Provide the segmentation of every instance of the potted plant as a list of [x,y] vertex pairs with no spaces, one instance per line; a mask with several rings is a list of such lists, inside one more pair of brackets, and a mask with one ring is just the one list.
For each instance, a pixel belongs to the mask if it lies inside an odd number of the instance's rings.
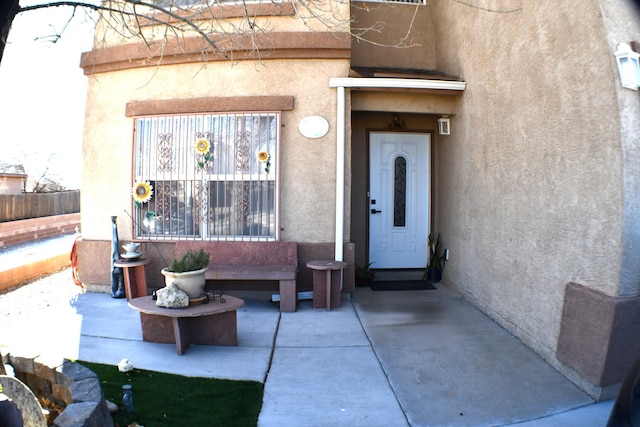
[[426,269],[423,275],[423,280],[434,282],[440,282],[446,261],[444,253],[440,253],[440,237],[439,233],[434,239],[434,235],[431,232],[428,236],[428,248],[429,252]]
[[369,263],[365,268],[356,264],[355,267],[355,278],[356,286],[368,286],[374,279],[375,273],[371,271],[369,267],[374,263]]
[[203,248],[198,251],[190,250],[185,252],[182,256],[173,260],[170,266],[162,269],[161,272],[165,277],[165,282],[167,286],[173,283],[180,289],[187,293],[190,299],[194,299],[202,297],[206,280],[205,275],[209,264],[210,256]]

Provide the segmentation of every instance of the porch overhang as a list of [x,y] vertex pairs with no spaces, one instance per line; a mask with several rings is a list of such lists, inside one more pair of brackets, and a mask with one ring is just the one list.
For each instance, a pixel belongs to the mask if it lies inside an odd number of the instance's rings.
[[346,127],[346,98],[345,93],[347,88],[352,90],[407,91],[433,92],[438,94],[461,95],[466,88],[466,82],[454,80],[411,78],[377,77],[330,77],[329,86],[337,89],[336,110],[337,115],[336,120],[336,194],[335,231],[335,249],[334,260],[343,262],[344,218],[345,207],[344,194],[345,155],[346,137],[345,133]]
[[399,89],[412,90],[439,91],[452,91],[457,94],[461,94],[466,88],[466,81],[458,81],[431,79],[397,78],[361,78],[346,77],[342,78],[330,78],[330,87],[339,87],[363,90],[395,90]]

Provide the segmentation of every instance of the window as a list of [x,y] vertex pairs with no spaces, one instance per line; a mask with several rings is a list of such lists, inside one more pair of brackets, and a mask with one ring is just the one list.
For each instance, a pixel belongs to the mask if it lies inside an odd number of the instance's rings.
[[136,234],[138,238],[221,240],[274,240],[278,239],[277,169],[279,141],[280,114],[276,112],[205,114],[140,117],[135,121],[135,179],[147,181],[154,187],[150,201],[135,206]]
[[405,227],[406,223],[406,202],[407,198],[406,187],[406,159],[403,157],[397,157],[394,162],[394,227]]
[[424,5],[426,4],[426,0],[356,0],[359,1],[380,2],[397,3],[415,4],[420,5]]
[[[177,7],[195,6],[198,7],[210,7],[218,3],[242,4],[251,3],[259,3],[261,0],[250,0],[246,1],[238,0],[219,0],[216,2],[209,3],[202,0],[152,0],[150,3],[166,8]],[[272,0],[271,2],[277,2]]]

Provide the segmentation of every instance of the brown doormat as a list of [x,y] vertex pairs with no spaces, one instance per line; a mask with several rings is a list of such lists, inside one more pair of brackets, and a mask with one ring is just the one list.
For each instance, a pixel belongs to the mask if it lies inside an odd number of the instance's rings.
[[436,289],[432,283],[426,281],[416,280],[406,280],[402,281],[377,281],[371,282],[370,287],[373,291],[394,291],[417,290],[432,290]]

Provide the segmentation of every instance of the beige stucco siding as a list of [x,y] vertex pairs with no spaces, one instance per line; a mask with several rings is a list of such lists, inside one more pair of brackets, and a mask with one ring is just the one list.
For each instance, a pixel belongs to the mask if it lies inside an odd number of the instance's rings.
[[[623,167],[624,219],[622,243],[623,253],[621,263],[621,272],[619,292],[619,296],[631,296],[640,294],[640,280],[637,269],[640,264],[640,201],[640,119],[638,112],[640,108],[640,99],[634,91],[625,89],[617,91],[617,98],[620,121],[620,137],[623,153]],[[632,1],[599,0],[604,23],[607,31],[607,40],[610,46],[617,46],[618,42],[640,41],[640,9],[631,7]],[[634,19],[630,19],[629,10],[637,12]],[[617,71],[613,64],[614,75]]]
[[[443,0],[434,2],[439,69],[467,80],[467,89],[451,126],[453,135],[439,147],[438,163],[449,167],[440,169],[437,201],[440,208],[438,228],[451,251],[445,278],[465,292],[469,297],[546,358],[554,361],[565,285],[572,280],[609,295],[620,294],[625,196],[624,182],[626,155],[618,112],[620,86],[613,55],[614,43],[608,43],[598,1],[581,2],[578,14],[572,1],[547,2],[527,1],[500,2],[497,12]],[[637,278],[637,267],[624,273]]]
[[[123,20],[123,13],[115,12],[112,19],[104,12],[94,31],[94,48],[101,48],[136,43],[142,41],[135,35],[142,34],[148,44],[169,42],[199,35],[192,24],[198,27],[200,34],[204,34],[222,50],[226,51],[233,46],[250,47],[256,38],[274,32],[349,32],[350,19],[348,3],[338,3],[330,2],[327,7],[326,3],[287,1],[285,2],[249,2],[240,4],[222,3],[211,3],[210,7],[201,7],[186,11],[172,10],[174,16],[168,16],[157,10],[152,10],[136,5],[134,18],[132,5],[121,4],[122,10],[129,11],[129,20]],[[155,25],[159,23],[167,23],[167,26]],[[208,43],[202,38],[203,46]],[[254,28],[253,33],[247,29]]]
[[436,53],[437,46],[434,35],[434,24],[432,20],[430,2],[425,5],[361,1],[352,1],[351,6],[351,12],[354,18],[352,26],[353,40],[352,66],[407,68],[426,70],[437,70]]
[[[86,239],[110,239],[109,215],[118,215],[121,238],[131,238],[131,223],[125,210],[130,213],[132,208],[131,187],[133,183],[132,170],[133,119],[125,116],[125,106],[132,101],[203,97],[264,96],[286,95],[294,97],[294,109],[282,112],[280,178],[282,183],[281,192],[281,236],[283,240],[306,242],[333,242],[335,227],[335,91],[328,86],[329,77],[348,75],[348,60],[307,60],[245,61],[233,65],[229,63],[191,64],[127,70],[99,74],[90,79],[87,106],[84,157],[84,182],[98,184],[82,194],[83,232]],[[321,115],[330,122],[330,132],[320,139],[308,139],[301,135],[298,129],[299,120],[310,115]]]

